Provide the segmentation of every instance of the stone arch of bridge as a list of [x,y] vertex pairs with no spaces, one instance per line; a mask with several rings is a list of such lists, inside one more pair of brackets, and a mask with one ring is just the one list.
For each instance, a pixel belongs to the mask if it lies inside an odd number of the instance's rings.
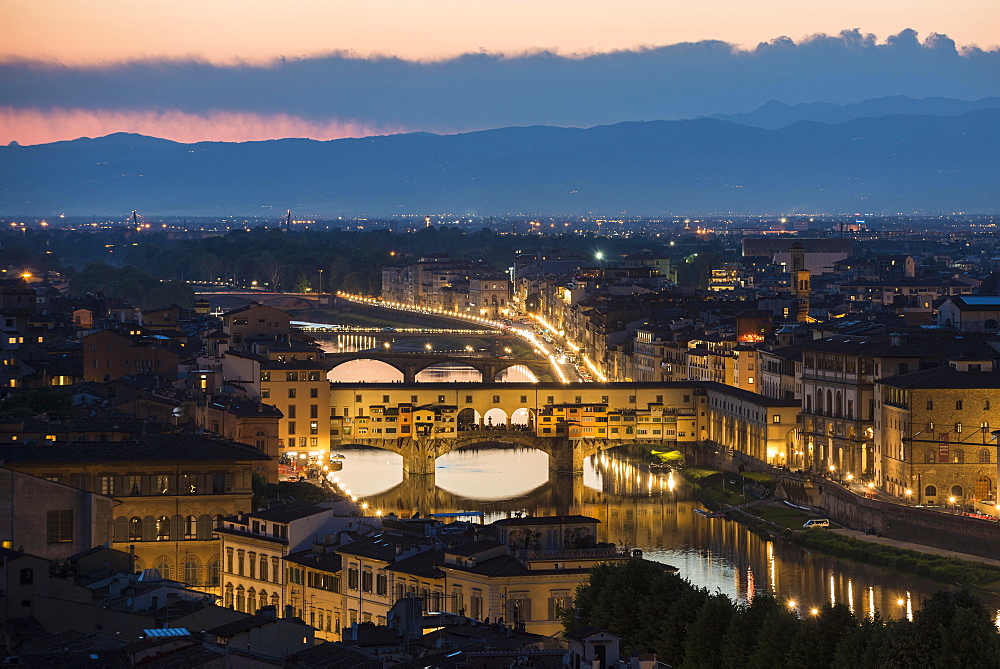
[[368,352],[357,354],[326,354],[325,359],[331,363],[331,370],[353,361],[375,361],[389,365],[404,375],[404,382],[410,382],[421,372],[435,365],[443,363],[452,363],[476,370],[484,379],[489,370],[485,365],[471,358],[464,358],[444,356],[424,356],[420,355],[404,356],[397,354],[380,354],[373,352]]

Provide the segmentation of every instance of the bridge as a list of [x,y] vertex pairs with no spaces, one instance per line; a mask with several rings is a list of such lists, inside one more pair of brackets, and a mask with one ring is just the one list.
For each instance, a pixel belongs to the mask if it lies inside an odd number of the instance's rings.
[[336,446],[349,446],[354,445],[372,447],[392,452],[402,456],[404,477],[413,475],[430,476],[435,475],[435,463],[438,457],[455,450],[471,445],[512,445],[540,450],[548,455],[550,470],[558,473],[579,474],[583,472],[585,459],[602,451],[629,445],[649,445],[680,450],[692,456],[694,444],[678,444],[675,440],[631,439],[570,439],[564,436],[546,437],[527,431],[485,429],[460,431],[456,435],[442,438],[429,436],[387,438],[383,437],[362,438],[349,436],[337,442]]
[[426,353],[420,352],[406,353],[372,350],[370,351],[342,353],[326,352],[323,358],[331,370],[347,362],[358,360],[372,360],[387,364],[403,374],[403,383],[415,383],[417,374],[430,367],[446,363],[457,364],[473,369],[479,372],[483,381],[490,382],[496,381],[499,374],[512,367],[519,366],[528,368],[537,378],[548,373],[550,369],[547,361],[529,359],[464,356],[442,353]]

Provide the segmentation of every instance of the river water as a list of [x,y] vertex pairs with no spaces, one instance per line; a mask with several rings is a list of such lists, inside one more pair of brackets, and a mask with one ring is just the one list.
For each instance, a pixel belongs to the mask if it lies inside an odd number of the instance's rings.
[[[911,617],[922,599],[947,585],[890,570],[810,552],[791,544],[763,539],[736,522],[705,517],[694,511],[702,505],[692,500],[692,490],[678,475],[667,470],[651,469],[640,458],[611,450],[587,460],[583,476],[550,475],[546,455],[538,450],[495,446],[461,449],[438,458],[435,477],[403,477],[401,457],[375,448],[343,448],[344,468],[338,474],[345,486],[372,510],[400,515],[480,511],[487,522],[516,515],[580,514],[600,519],[598,539],[642,550],[646,558],[679,567],[680,574],[696,585],[745,601],[764,591],[794,604],[804,614],[826,602],[844,602],[859,616],[878,610],[884,616]],[[983,596],[991,608],[1000,607],[1000,597]]]
[[[702,506],[693,499],[691,487],[677,474],[665,469],[652,469],[641,457],[610,450],[586,460],[583,476],[556,475],[549,472],[547,455],[538,450],[487,444],[451,452],[437,459],[436,476],[403,477],[401,456],[377,449],[343,447],[344,467],[338,474],[341,482],[372,510],[400,515],[478,511],[486,522],[518,515],[580,514],[600,519],[599,540],[642,550],[646,558],[675,566],[691,583],[745,602],[758,593],[770,593],[793,606],[803,615],[827,602],[844,602],[859,616],[879,611],[885,617],[911,617],[923,598],[950,585],[906,574],[804,550],[796,545],[764,539],[734,521],[704,517],[694,510]],[[401,382],[402,375],[384,363],[360,360],[335,368],[329,375],[333,382]],[[475,370],[440,368],[424,371],[417,381],[480,381]],[[1000,627],[1000,595],[977,593],[995,613]],[[531,380],[522,371],[513,369],[506,381]],[[335,340],[323,344],[329,350],[344,350]]]

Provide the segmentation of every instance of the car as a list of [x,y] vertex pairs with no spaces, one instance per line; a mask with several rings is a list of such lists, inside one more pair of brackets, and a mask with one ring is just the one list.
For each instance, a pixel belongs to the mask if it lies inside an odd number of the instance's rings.
[[828,528],[830,525],[830,520],[823,518],[818,518],[814,519],[810,519],[805,522],[803,526],[804,529],[819,528]]

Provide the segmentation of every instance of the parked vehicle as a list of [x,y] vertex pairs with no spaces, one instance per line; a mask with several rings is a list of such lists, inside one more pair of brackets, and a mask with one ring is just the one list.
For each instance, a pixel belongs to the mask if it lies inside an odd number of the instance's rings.
[[828,528],[830,525],[830,521],[827,519],[809,519],[804,523],[803,527],[804,529],[819,528]]

